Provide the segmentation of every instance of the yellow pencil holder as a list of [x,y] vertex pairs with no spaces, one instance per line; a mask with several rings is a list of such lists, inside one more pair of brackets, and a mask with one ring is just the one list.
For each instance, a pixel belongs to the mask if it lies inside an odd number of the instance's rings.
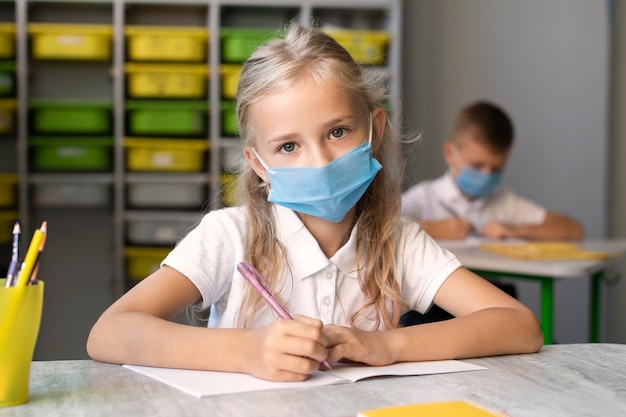
[[28,401],[30,367],[39,331],[43,305],[44,283],[40,281],[34,285],[5,288],[5,279],[0,279],[0,407],[18,405]]

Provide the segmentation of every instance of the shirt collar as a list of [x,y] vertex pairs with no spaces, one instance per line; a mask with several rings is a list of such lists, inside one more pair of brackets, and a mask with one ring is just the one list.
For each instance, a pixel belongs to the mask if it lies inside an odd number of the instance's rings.
[[343,274],[356,277],[355,265],[356,257],[356,226],[352,230],[348,242],[344,245],[329,259],[320,248],[318,243],[294,211],[285,207],[274,204],[274,211],[277,227],[277,237],[287,250],[288,262],[296,277],[303,279],[312,275],[334,264]]

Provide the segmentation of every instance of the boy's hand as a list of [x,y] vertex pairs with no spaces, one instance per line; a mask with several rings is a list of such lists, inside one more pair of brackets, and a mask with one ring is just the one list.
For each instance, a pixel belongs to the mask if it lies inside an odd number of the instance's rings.
[[516,232],[514,227],[503,224],[497,221],[492,220],[485,225],[481,231],[480,234],[485,237],[494,239],[498,239],[513,238],[517,237]]
[[328,337],[328,346],[330,350],[327,360],[332,363],[342,360],[347,360],[355,362],[364,363],[373,366],[379,366],[388,365],[394,363],[393,353],[387,344],[388,338],[384,337],[384,332],[365,331],[336,325],[325,325],[324,332]]
[[440,222],[439,228],[438,235],[442,235],[444,239],[464,239],[472,233],[473,227],[471,223],[464,219],[459,217],[451,217]]
[[300,381],[305,380],[320,368],[320,362],[326,358],[328,352],[326,348],[328,340],[322,329],[323,325],[321,321],[304,316],[296,315],[293,320],[287,320],[281,319],[265,327],[250,331],[251,338],[247,346],[242,347],[244,353],[241,358],[249,363],[243,365],[247,373],[263,379],[277,381]]

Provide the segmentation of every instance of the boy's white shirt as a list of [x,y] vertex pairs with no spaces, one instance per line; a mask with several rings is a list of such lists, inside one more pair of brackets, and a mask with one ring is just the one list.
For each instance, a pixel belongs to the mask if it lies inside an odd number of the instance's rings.
[[[300,314],[317,318],[326,324],[350,326],[350,316],[366,302],[356,277],[355,250],[356,227],[352,232],[349,240],[332,258],[327,258],[295,212],[282,206],[274,205],[278,237],[287,250],[289,263],[293,277],[288,274],[279,296],[291,314]],[[235,270],[237,263],[244,261],[247,233],[246,210],[241,206],[213,211],[206,214],[198,226],[189,233],[172,251],[162,263],[174,268],[186,276],[196,285],[202,296],[202,307],[211,307],[209,327],[238,327],[238,314],[247,281]],[[397,280],[403,297],[412,310],[424,312],[429,309],[438,290],[448,276],[461,265],[454,255],[439,246],[414,222],[402,218],[397,231],[396,262]],[[264,326],[276,320],[276,315],[264,305],[264,310],[254,323],[254,327]],[[358,327],[366,330],[374,328],[359,321]]]
[[517,226],[541,224],[547,213],[546,209],[532,201],[516,194],[511,190],[501,186],[497,187],[488,197],[472,200],[467,199],[458,188],[449,169],[444,175],[436,179],[422,181],[406,190],[402,195],[401,212],[403,216],[426,221],[440,220],[451,217],[453,211],[456,216],[468,220],[479,232],[490,220],[496,220],[504,224]]

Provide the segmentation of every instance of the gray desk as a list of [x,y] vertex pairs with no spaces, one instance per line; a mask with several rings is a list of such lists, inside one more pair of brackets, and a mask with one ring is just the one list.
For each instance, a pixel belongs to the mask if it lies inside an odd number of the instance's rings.
[[399,404],[454,400],[467,400],[497,410],[505,410],[512,417],[527,417],[626,416],[626,345],[600,344],[548,345],[539,354],[495,357],[467,360],[490,369],[463,373],[422,376],[379,378],[341,385],[218,396],[199,399],[119,366],[88,361],[33,362],[31,377],[30,402],[24,405],[0,409],[0,416],[151,416],[254,416],[291,417],[322,416],[326,417],[355,416],[358,410]]

